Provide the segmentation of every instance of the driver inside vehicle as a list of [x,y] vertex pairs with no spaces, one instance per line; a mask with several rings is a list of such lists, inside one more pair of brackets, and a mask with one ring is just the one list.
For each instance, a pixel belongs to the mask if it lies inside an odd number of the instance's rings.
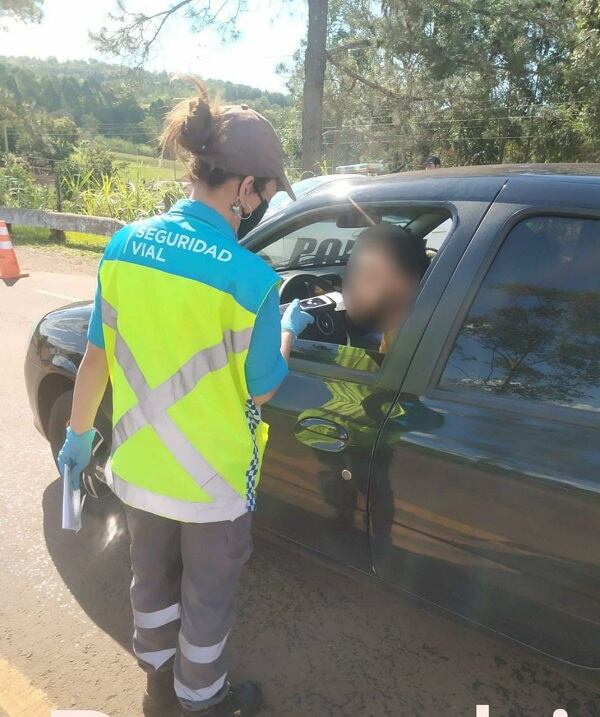
[[380,353],[386,353],[412,308],[422,278],[430,262],[424,241],[412,235],[400,226],[383,223],[366,228],[359,236],[350,256],[343,284],[343,294],[348,320],[362,331],[381,334]]

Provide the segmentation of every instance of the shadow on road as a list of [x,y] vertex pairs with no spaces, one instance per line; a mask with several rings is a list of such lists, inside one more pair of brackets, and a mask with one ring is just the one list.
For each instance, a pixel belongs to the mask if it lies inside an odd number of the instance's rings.
[[[589,717],[600,714],[600,701],[588,690],[581,688],[526,650],[401,597],[376,589],[372,580],[354,579],[309,558],[278,540],[255,529],[255,552],[243,575],[239,602],[240,616],[230,640],[231,679],[250,678],[263,682],[267,702],[263,717],[380,717],[403,714],[416,717],[473,715],[477,704],[490,704],[492,714],[509,714],[513,717],[543,717],[558,708],[567,709],[569,717]],[[129,651],[132,631],[128,592],[130,580],[128,549],[129,540],[122,511],[116,502],[108,505],[105,514],[86,511],[82,530],[77,536],[60,530],[60,486],[57,480],[46,489],[43,501],[45,538],[50,555],[68,588],[93,622]]]
[[129,560],[129,540],[123,512],[116,501],[107,502],[105,511],[95,505],[92,512],[87,504],[84,510],[82,531],[78,534],[60,529],[62,492],[60,481],[56,480],[45,489],[43,499],[44,529],[45,541],[52,560],[65,583],[81,607],[94,623],[127,649],[131,647],[132,620],[128,592],[131,579]]

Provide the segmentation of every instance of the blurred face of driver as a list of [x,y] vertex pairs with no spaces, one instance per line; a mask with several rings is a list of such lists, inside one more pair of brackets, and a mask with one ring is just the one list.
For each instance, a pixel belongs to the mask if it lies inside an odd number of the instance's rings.
[[418,289],[418,279],[400,268],[383,246],[376,244],[362,248],[350,261],[345,277],[343,291],[345,304],[349,318],[358,326],[381,331],[397,328],[398,323],[411,307]]

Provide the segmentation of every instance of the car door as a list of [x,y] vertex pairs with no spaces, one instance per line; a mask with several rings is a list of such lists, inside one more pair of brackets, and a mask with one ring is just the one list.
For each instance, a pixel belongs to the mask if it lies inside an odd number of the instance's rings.
[[[376,437],[400,387],[400,374],[384,387],[379,381],[384,356],[377,352],[343,345],[299,339],[295,344],[290,364],[290,374],[273,399],[263,408],[263,417],[271,428],[261,476],[258,518],[259,523],[324,555],[366,571],[373,570],[368,535],[369,468]],[[275,241],[262,240],[260,252],[268,257],[296,256],[299,242],[314,254],[313,235],[325,238],[324,217],[306,216],[300,226],[296,220],[276,234],[285,247],[274,246]],[[488,206],[488,202],[432,203],[432,209],[441,208],[453,215],[457,246],[465,244]],[[415,312],[415,319],[404,331],[403,355],[407,360],[414,350],[428,313],[420,303]],[[435,301],[434,293],[442,287],[457,259],[451,251],[440,263],[439,280],[430,282],[430,300]],[[339,235],[334,220],[330,227],[330,240],[339,240],[338,248],[342,256],[355,236]],[[384,212],[401,214],[411,208],[405,202],[387,203]],[[348,211],[344,205],[335,211]],[[434,266],[430,280],[436,274]],[[340,271],[339,267],[327,271]]]
[[374,567],[379,576],[409,591],[563,659],[593,668],[600,667],[600,281],[600,186],[577,181],[539,180],[511,179],[475,235],[441,299],[410,366],[395,407],[381,433],[372,467],[371,508],[374,517],[393,501],[393,519],[388,523],[371,520]]
[[[367,501],[369,466],[375,438],[385,415],[385,404],[390,405],[394,397],[394,391],[381,391],[376,381],[382,359],[377,352],[323,341],[298,339],[293,350],[290,374],[275,396],[263,409],[263,418],[269,425],[269,440],[261,472],[259,521],[264,525],[306,546],[364,570],[371,570],[371,559],[368,542]],[[345,260],[361,228],[338,227],[336,218],[348,208],[341,207],[334,212],[308,217],[300,225],[295,224],[274,242],[261,250],[261,255],[276,265],[281,262],[301,266],[321,258],[326,264],[305,271],[325,275],[340,289],[344,266],[338,262]],[[302,284],[302,298],[312,295],[310,288]],[[283,301],[291,299],[286,289]],[[287,279],[291,272],[283,272],[282,276]],[[377,410],[369,408],[373,403],[378,404]]]

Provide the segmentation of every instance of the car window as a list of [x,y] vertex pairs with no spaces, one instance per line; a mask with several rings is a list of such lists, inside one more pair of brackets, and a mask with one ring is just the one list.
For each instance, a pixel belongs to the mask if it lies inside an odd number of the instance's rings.
[[486,393],[560,405],[600,412],[600,220],[560,217],[536,217],[520,222],[510,232],[497,255],[465,319],[440,381],[441,388],[479,393]]
[[[295,227],[263,244],[257,253],[283,276],[285,282],[281,290],[281,303],[286,304],[294,299],[311,300],[311,312],[315,320],[301,335],[294,345],[293,353],[296,357],[366,372],[377,372],[403,324],[418,293],[418,287],[414,288],[410,275],[394,262],[385,261],[381,253],[365,254],[361,263],[354,267],[352,283],[344,268],[356,242],[371,222],[389,224],[403,228],[420,242],[440,225],[445,224],[444,237],[452,227],[448,209],[437,207],[364,208],[355,204],[336,208],[328,215],[319,214],[319,220]],[[396,300],[405,307],[389,303]],[[352,308],[347,304],[352,295]]]
[[[354,244],[364,227],[339,227],[335,216],[299,228],[276,240],[261,250],[258,255],[277,270],[297,268],[312,268],[322,266],[345,265]],[[406,227],[415,217],[402,214],[386,214],[380,220]]]
[[452,219],[449,218],[436,227],[424,237],[427,248],[437,252],[441,247],[448,236],[452,227]]

